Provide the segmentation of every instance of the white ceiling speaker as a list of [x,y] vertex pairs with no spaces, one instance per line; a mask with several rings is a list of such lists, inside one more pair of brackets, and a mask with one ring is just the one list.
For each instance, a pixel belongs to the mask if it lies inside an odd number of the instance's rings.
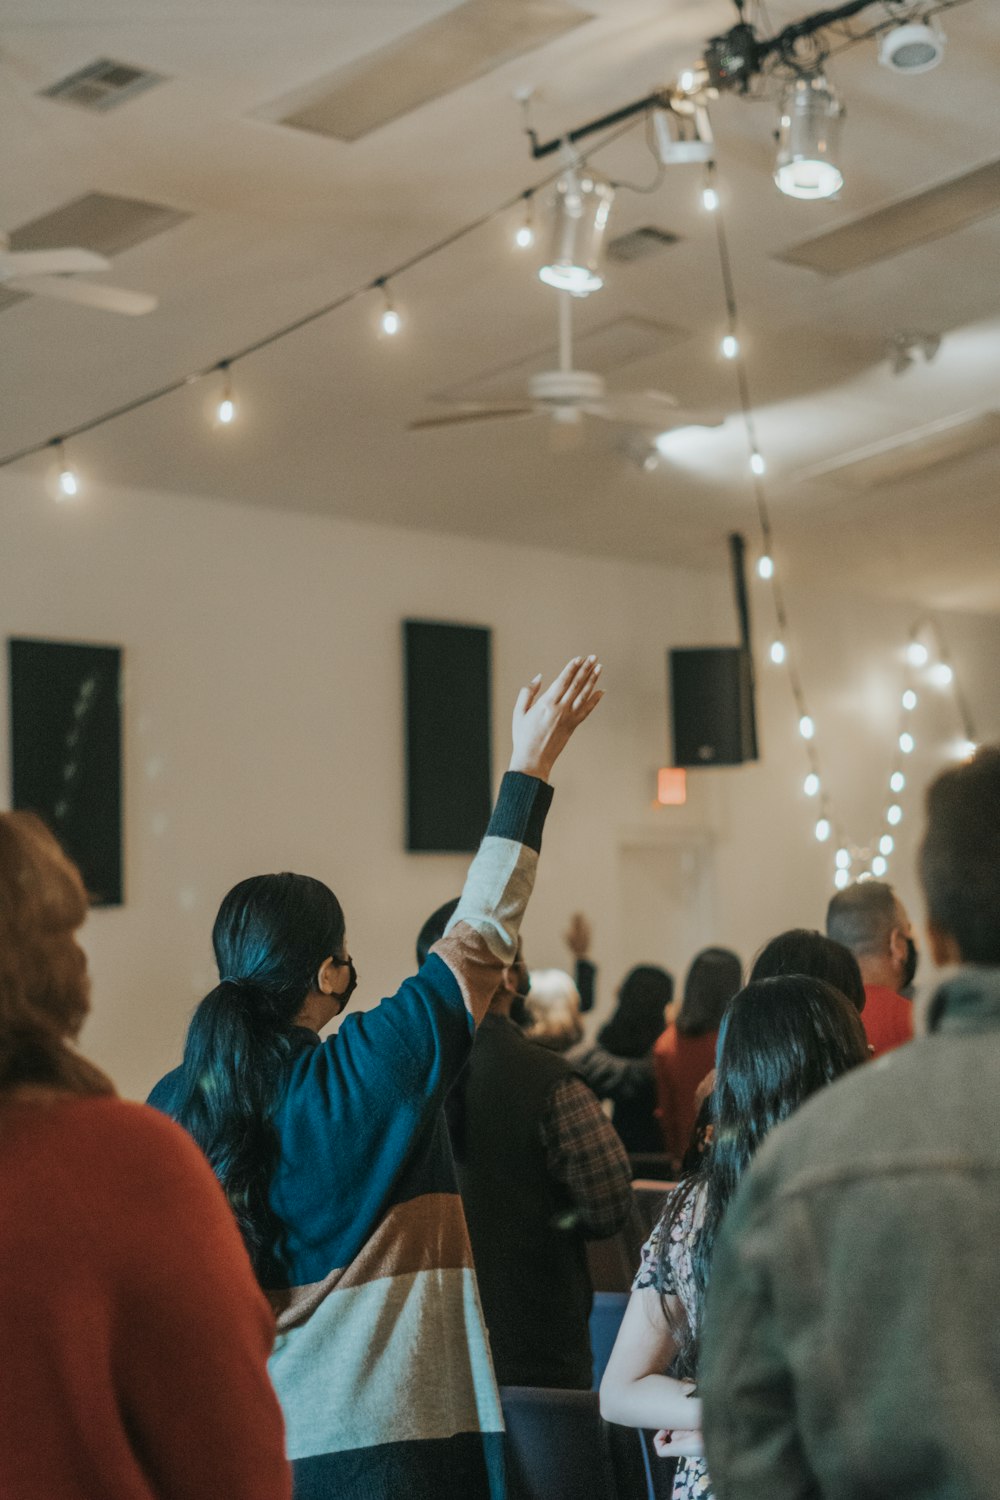
[[911,23],[896,27],[884,33],[879,44],[878,60],[880,64],[897,73],[908,75],[924,73],[936,67],[943,60],[946,37],[939,27],[926,23]]
[[833,196],[843,186],[843,176],[838,164],[843,107],[821,72],[798,76],[786,89],[782,97],[778,134],[778,148],[774,176],[777,187],[786,195],[802,199],[824,199]]
[[582,174],[572,166],[557,183],[553,208],[551,244],[549,259],[538,271],[539,278],[548,285],[576,296],[586,296],[604,285],[601,267],[603,243],[614,196],[614,189],[611,183],[584,170]]
[[80,274],[110,270],[110,261],[104,256],[79,248],[64,248],[19,252],[10,252],[8,236],[0,234],[0,286],[18,294],[42,296],[134,316],[150,313],[157,305],[156,297],[148,294],[76,279]]
[[578,428],[585,417],[596,417],[612,423],[660,432],[676,427],[722,425],[723,413],[710,411],[695,412],[682,410],[673,396],[656,390],[608,392],[600,374],[574,368],[572,358],[571,315],[570,295],[564,293],[559,299],[559,368],[530,375],[525,396],[514,402],[452,402],[444,413],[419,419],[409,424],[410,430],[424,430],[492,419],[548,416],[559,430]]

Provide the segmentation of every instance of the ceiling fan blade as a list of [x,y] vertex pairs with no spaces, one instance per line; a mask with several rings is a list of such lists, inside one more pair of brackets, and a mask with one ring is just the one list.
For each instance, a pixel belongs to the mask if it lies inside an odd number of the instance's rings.
[[107,271],[110,267],[110,261],[104,256],[79,248],[58,248],[56,249],[5,253],[2,258],[3,271],[7,276],[30,277]]
[[8,289],[56,299],[132,316],[145,315],[157,307],[157,298],[153,295],[90,282],[56,276],[52,277],[19,277],[6,283]]
[[460,408],[439,416],[417,419],[408,424],[408,430],[415,431],[451,426],[486,420],[516,418],[534,415],[536,410],[530,406],[483,406],[464,409]]
[[588,414],[608,421],[650,429],[658,432],[689,426],[712,427],[723,425],[725,413],[708,410],[689,410],[676,405],[650,401],[647,394],[632,396],[625,395],[605,399],[584,408]]

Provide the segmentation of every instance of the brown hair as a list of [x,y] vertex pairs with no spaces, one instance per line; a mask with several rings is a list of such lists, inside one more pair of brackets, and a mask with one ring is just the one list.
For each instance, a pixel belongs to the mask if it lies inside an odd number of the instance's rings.
[[927,827],[920,853],[920,872],[930,920],[956,942],[963,962],[993,966],[1000,964],[1000,744],[983,747],[971,759],[940,774],[926,792]]
[[72,1044],[89,1010],[89,984],[85,958],[73,935],[86,916],[87,898],[79,873],[42,821],[29,812],[0,813],[0,1092],[25,1084],[39,1084],[81,1094],[113,1093],[113,1086],[95,1066],[79,1055]]

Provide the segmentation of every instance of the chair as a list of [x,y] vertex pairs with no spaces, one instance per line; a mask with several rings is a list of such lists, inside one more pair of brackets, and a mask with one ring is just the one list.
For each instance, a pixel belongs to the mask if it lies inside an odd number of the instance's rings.
[[629,1299],[628,1292],[595,1292],[589,1322],[590,1341],[594,1369],[592,1390],[598,1390],[620,1327]]
[[506,1445],[508,1476],[508,1500],[633,1500],[619,1493],[612,1461],[607,1427],[600,1418],[597,1394],[593,1392],[502,1386],[500,1393],[506,1428]]

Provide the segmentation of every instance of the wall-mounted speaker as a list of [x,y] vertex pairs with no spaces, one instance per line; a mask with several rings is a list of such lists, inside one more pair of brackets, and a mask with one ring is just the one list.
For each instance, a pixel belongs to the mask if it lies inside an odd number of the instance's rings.
[[669,653],[669,675],[674,764],[679,767],[698,767],[740,764],[758,759],[752,664],[749,652],[741,647],[671,649]]
[[24,639],[9,640],[12,808],[34,811],[48,824],[79,868],[93,905],[122,904],[122,790],[120,681],[121,649],[114,647]]
[[490,818],[492,795],[491,752],[491,638],[490,629],[419,620],[404,621],[407,824],[407,849],[412,852],[476,852]]

